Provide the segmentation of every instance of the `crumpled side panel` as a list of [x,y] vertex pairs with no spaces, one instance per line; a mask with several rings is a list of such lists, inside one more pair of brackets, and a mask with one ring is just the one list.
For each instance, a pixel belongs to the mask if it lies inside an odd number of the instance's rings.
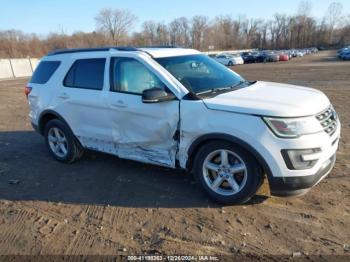
[[115,155],[121,158],[133,160],[145,163],[149,163],[169,167],[175,167],[175,156],[177,148],[177,142],[173,140],[169,141],[168,148],[156,148],[151,145],[147,145],[143,144],[142,146],[135,144],[127,144],[119,145],[115,143],[101,140],[95,138],[81,137],[77,137],[85,147],[93,150]]
[[121,158],[170,167],[175,167],[175,159],[178,146],[178,142],[174,140],[174,135],[177,131],[179,119],[179,114],[178,101],[173,101],[164,103],[146,104],[137,103],[130,101],[126,109],[110,110],[110,141],[105,141],[89,137],[79,137],[85,147],[115,155]]
[[117,147],[117,154],[122,158],[134,160],[142,162],[165,166],[170,167],[175,167],[175,156],[177,148],[177,144],[174,140],[171,145],[169,143],[169,149],[159,148],[155,148],[151,146],[145,146],[147,145],[139,146],[125,146],[125,145]]

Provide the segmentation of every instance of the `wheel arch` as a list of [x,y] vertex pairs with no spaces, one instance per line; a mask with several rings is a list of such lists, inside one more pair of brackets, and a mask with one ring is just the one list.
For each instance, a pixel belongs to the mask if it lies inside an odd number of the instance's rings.
[[241,147],[250,153],[254,157],[261,167],[268,178],[272,177],[272,173],[270,168],[265,160],[257,150],[246,142],[239,138],[235,137],[231,135],[219,133],[212,133],[210,134],[202,135],[193,142],[189,148],[187,152],[188,154],[188,158],[186,166],[187,170],[192,171],[194,159],[196,154],[201,147],[208,142],[216,140],[225,141],[235,144]]
[[73,134],[74,134],[72,130],[67,122],[60,114],[53,110],[47,109],[49,110],[44,110],[40,115],[38,125],[38,130],[41,135],[44,135],[45,127],[47,123],[51,120],[56,119],[58,119],[65,123]]

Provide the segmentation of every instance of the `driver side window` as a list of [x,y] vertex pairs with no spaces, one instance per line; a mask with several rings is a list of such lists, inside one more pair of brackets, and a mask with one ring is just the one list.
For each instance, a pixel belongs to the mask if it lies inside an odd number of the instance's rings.
[[160,88],[166,90],[165,85],[160,81],[158,77],[145,66],[140,62],[132,58],[111,58],[111,65],[110,78],[111,86],[110,90],[116,92],[121,92],[137,94],[142,94],[143,90],[154,88]]

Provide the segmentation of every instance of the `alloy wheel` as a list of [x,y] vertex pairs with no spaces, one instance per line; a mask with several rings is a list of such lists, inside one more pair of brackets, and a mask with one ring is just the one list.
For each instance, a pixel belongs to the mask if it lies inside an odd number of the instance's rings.
[[57,127],[52,127],[48,132],[48,142],[51,149],[54,154],[59,157],[62,158],[66,157],[68,152],[68,144],[67,139],[65,135],[62,130]]
[[246,183],[247,179],[247,169],[246,165],[242,159],[235,153],[229,150],[223,149],[212,151],[206,158],[203,163],[203,176],[206,183],[209,188],[216,193],[224,196],[228,196],[236,194],[242,190]]

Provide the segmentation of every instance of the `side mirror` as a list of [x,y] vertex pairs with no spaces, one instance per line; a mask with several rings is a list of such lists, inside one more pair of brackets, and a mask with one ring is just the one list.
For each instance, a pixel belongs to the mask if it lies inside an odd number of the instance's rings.
[[145,103],[155,103],[173,100],[175,99],[175,97],[172,93],[168,93],[162,89],[158,88],[150,88],[152,89],[147,89],[143,91],[142,96],[142,102]]

